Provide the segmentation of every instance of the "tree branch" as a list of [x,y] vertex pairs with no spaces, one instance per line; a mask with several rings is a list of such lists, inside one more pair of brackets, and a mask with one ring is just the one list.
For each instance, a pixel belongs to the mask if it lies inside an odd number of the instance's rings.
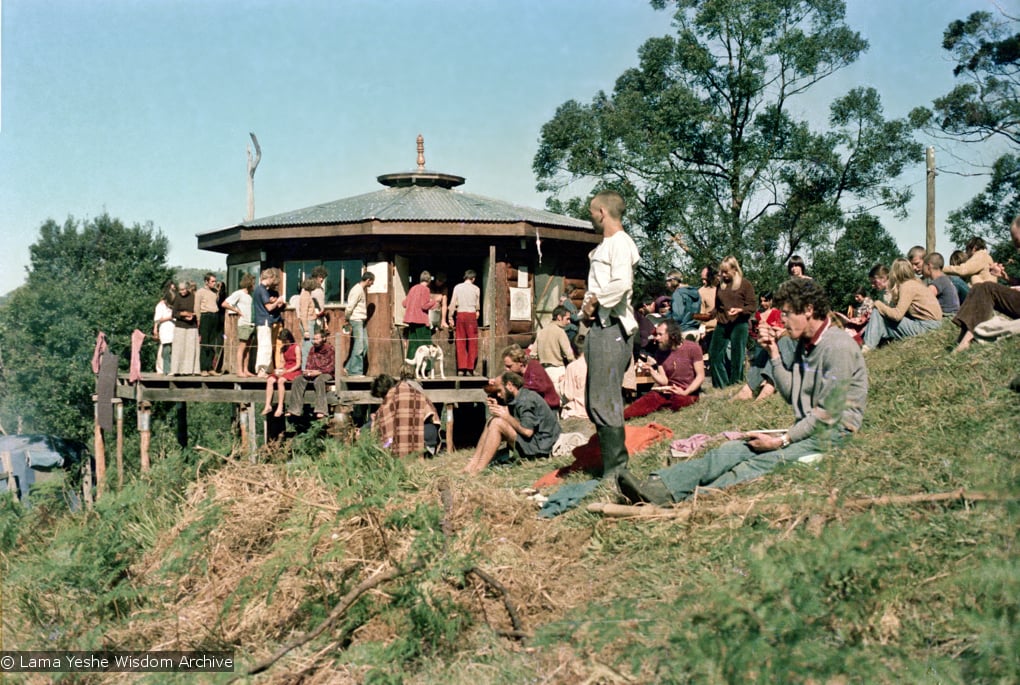
[[[790,515],[794,508],[788,503],[768,502],[762,503],[744,500],[715,506],[699,506],[689,505],[670,508],[650,505],[625,505],[602,502],[590,503],[586,510],[614,518],[638,518],[687,520],[697,513],[719,517],[734,515],[745,515],[754,510],[763,513]],[[864,510],[878,506],[938,503],[1018,500],[1016,495],[961,490],[939,493],[921,493],[909,495],[888,495],[875,497],[850,499],[842,502],[842,508],[848,510]]]
[[[417,571],[424,567],[424,563],[420,559],[403,568],[397,567],[378,572],[347,593],[334,608],[326,619],[314,629],[303,635],[281,648],[269,658],[257,664],[247,671],[244,675],[255,675],[265,671],[271,667],[280,659],[291,651],[305,644],[314,639],[338,621],[353,604],[364,594],[370,590],[388,581]],[[238,676],[226,682],[233,682],[243,676]]]

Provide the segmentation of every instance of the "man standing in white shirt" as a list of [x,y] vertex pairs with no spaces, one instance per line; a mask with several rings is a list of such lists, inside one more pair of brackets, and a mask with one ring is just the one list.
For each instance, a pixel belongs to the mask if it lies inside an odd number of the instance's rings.
[[448,308],[450,320],[449,325],[455,329],[457,369],[458,376],[469,376],[474,374],[478,353],[478,315],[480,307],[480,290],[475,284],[476,274],[474,270],[469,269],[465,271],[463,282],[455,286]]
[[596,232],[603,236],[601,243],[589,254],[590,266],[587,282],[588,290],[582,306],[582,313],[589,318],[591,327],[586,338],[586,355],[588,366],[586,404],[589,417],[595,425],[601,448],[604,478],[614,479],[618,472],[626,467],[629,457],[625,442],[624,418],[623,377],[632,358],[634,336],[638,326],[632,309],[633,269],[640,259],[636,244],[624,230],[622,223],[625,201],[619,193],[607,190],[599,193],[592,199],[589,209]]

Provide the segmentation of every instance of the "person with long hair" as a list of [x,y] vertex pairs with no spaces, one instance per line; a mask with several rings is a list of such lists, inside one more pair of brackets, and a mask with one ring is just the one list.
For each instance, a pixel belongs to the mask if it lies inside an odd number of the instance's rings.
[[415,376],[414,366],[403,363],[397,380],[383,373],[374,379],[370,388],[370,394],[381,400],[381,404],[371,417],[370,430],[377,435],[382,445],[400,457],[423,453],[433,455],[437,452],[440,442],[440,416],[434,405],[425,394]]
[[788,259],[787,268],[788,273],[791,278],[812,278],[806,274],[806,264],[803,258],[799,255],[793,255]]
[[713,387],[722,388],[742,382],[744,378],[744,367],[749,330],[749,321],[758,304],[753,285],[744,277],[738,261],[734,256],[727,256],[721,262],[718,270],[719,284],[716,290],[716,301],[715,316],[718,323],[709,350],[709,361]]
[[956,265],[951,264],[944,267],[944,272],[948,275],[955,275],[969,279],[969,285],[973,286],[983,282],[996,282],[996,277],[991,273],[991,269],[995,263],[987,249],[985,241],[980,236],[974,236],[966,243],[966,252],[967,258],[962,264]]
[[[969,347],[974,339],[975,329],[978,325],[991,319],[995,311],[1014,319],[1020,318],[1020,291],[1005,285],[994,282],[984,282],[975,284],[952,321],[960,328],[960,335],[955,352],[961,352]],[[1010,230],[1012,239],[1015,247],[1020,251],[1020,214],[1011,223]],[[1010,386],[1015,390],[1020,391],[1020,376],[1016,376]]]
[[171,370],[171,353],[175,330],[174,318],[172,306],[176,293],[176,286],[172,281],[168,281],[163,287],[162,296],[155,309],[154,316],[153,336],[160,342],[157,354],[155,372],[159,374],[169,374]]
[[934,294],[915,274],[910,262],[902,258],[897,258],[893,263],[889,273],[888,288],[891,305],[881,300],[874,301],[874,309],[862,334],[865,352],[875,348],[885,339],[899,339],[918,335],[938,328],[942,322],[942,310]]
[[271,413],[274,388],[277,390],[278,400],[274,416],[279,417],[283,416],[286,391],[286,383],[293,380],[302,373],[302,363],[301,346],[297,344],[292,333],[287,328],[283,328],[278,335],[278,339],[282,347],[283,366],[266,378],[266,393],[265,406],[261,414],[266,415]]

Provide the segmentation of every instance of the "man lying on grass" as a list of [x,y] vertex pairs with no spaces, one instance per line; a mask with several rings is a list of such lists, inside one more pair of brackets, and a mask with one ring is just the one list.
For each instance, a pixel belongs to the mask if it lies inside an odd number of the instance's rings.
[[677,464],[653,473],[648,480],[640,481],[625,470],[617,478],[620,491],[633,502],[649,502],[659,505],[682,501],[691,496],[698,486],[721,488],[758,477],[782,463],[813,455],[839,443],[861,427],[868,391],[867,369],[860,349],[845,331],[830,325],[828,299],[815,280],[793,279],[782,284],[776,293],[775,301],[791,339],[797,342],[792,369],[781,363],[779,350],[771,328],[764,327],[758,340],[773,362],[776,389],[793,407],[795,422],[786,432],[750,432],[741,440],[730,441],[708,452],[704,457]]

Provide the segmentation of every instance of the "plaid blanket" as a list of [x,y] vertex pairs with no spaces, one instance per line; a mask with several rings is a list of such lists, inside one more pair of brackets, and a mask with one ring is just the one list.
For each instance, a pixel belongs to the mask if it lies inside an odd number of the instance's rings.
[[404,456],[421,452],[425,449],[424,438],[424,424],[430,421],[439,426],[439,416],[434,406],[426,396],[404,380],[390,390],[376,414],[372,425],[380,440],[398,456]]

